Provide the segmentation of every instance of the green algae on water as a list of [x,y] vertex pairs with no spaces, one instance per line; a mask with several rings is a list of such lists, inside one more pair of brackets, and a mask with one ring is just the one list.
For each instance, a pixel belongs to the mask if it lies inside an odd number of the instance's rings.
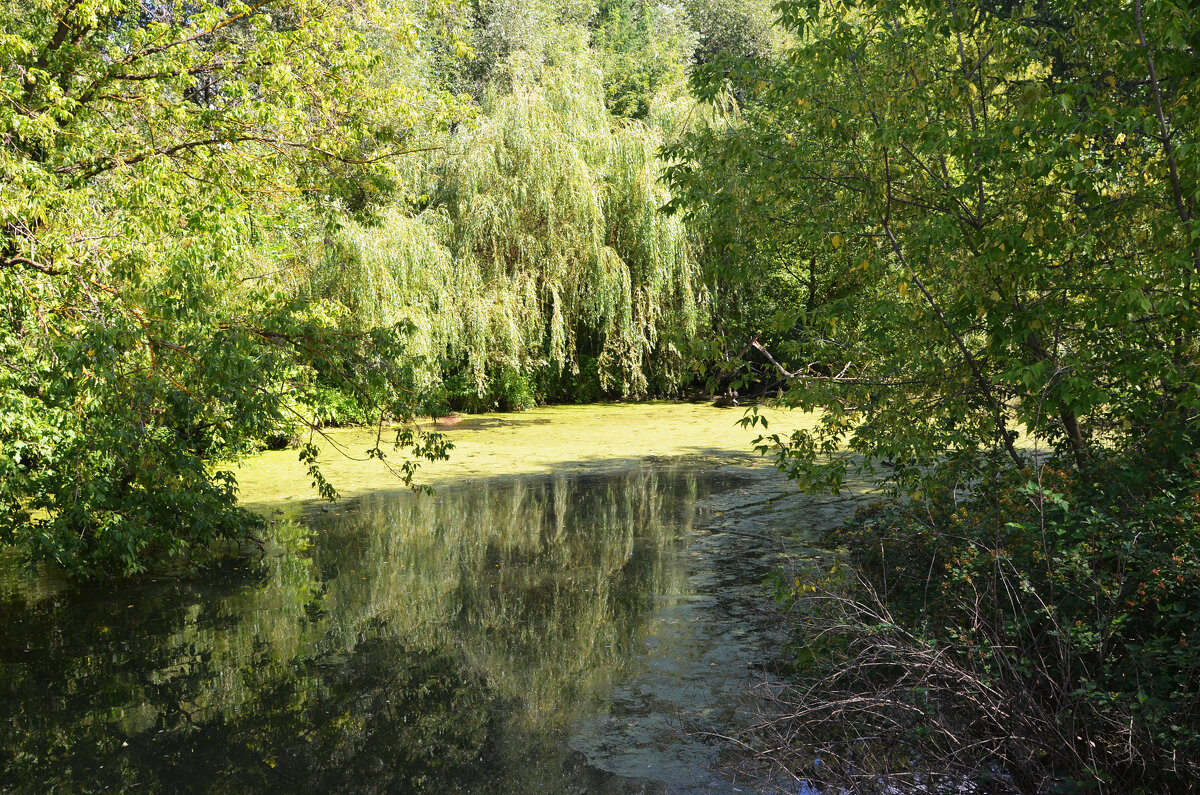
[[[740,426],[745,412],[702,404],[651,402],[539,407],[530,411],[469,416],[452,428],[437,428],[426,422],[427,429],[443,431],[454,445],[448,461],[422,462],[416,481],[436,487],[498,475],[583,471],[614,471],[651,457],[721,457],[728,464],[730,455],[739,455],[740,463],[748,464],[756,459],[751,444],[763,429]],[[364,453],[375,444],[375,429],[341,429],[329,431],[320,460],[323,472],[343,496],[358,496],[369,492],[404,488],[397,478],[385,465]],[[294,450],[265,452],[245,462],[237,474],[243,505],[263,511],[317,498],[310,479]],[[759,413],[767,418],[772,431],[812,426],[817,415],[781,409],[762,409]]]

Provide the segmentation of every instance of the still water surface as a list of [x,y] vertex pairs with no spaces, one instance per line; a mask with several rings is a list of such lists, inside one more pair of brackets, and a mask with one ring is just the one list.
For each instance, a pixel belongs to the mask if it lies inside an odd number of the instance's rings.
[[8,584],[0,600],[0,788],[7,791],[570,792],[708,792],[741,789],[721,747],[686,730],[730,731],[739,721],[738,693],[769,655],[773,639],[762,616],[763,577],[811,531],[806,504],[769,470],[712,454],[660,458],[592,471],[496,476],[440,486],[432,499],[401,492],[367,494],[332,512],[306,511],[303,530],[280,524],[291,537],[265,553],[193,580],[63,588],[48,593]]

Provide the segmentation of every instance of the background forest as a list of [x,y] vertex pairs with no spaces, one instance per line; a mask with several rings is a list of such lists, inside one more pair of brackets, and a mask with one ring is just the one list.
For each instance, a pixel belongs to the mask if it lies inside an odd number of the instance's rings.
[[[838,490],[852,473],[883,476],[893,498],[844,529],[845,566],[781,579],[780,599],[794,611],[796,690],[778,692],[757,738],[773,771],[862,790],[978,784],[988,791],[1193,791],[1200,780],[1200,656],[1192,649],[1200,610],[1200,459],[1197,442],[1200,294],[1197,9],[1189,0],[982,2],[759,0],[453,2],[306,0],[164,4],[133,0],[0,0],[0,304],[0,539],[82,576],[130,575],[254,528],[223,462],[296,438],[323,495],[312,432],[328,424],[376,424],[454,410],[512,409],[543,402],[741,392],[823,412],[815,430],[764,433],[760,447],[805,488]],[[415,460],[445,455],[445,441],[401,424],[397,473],[411,482]],[[391,460],[396,451],[381,439],[370,454]]]

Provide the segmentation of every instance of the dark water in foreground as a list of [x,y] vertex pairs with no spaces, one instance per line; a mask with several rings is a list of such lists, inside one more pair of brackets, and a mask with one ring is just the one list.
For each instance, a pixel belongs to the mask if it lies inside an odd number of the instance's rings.
[[775,480],[708,460],[645,462],[623,472],[495,478],[441,490],[433,499],[401,494],[373,496],[331,513],[310,516],[311,546],[296,543],[194,580],[66,589],[38,597],[9,586],[0,604],[0,791],[28,791],[541,792],[742,791],[718,746],[682,731],[686,727],[725,732],[738,721],[737,694],[769,654],[770,638],[760,619],[763,580],[783,551],[770,527],[743,533],[720,518],[778,485]]

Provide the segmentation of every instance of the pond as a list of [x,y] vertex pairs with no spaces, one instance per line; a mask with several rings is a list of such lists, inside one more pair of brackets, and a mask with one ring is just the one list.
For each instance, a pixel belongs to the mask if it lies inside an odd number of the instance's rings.
[[0,598],[0,715],[0,790],[63,791],[642,792],[743,791],[721,744],[705,738],[733,731],[741,720],[739,695],[770,656],[775,639],[764,612],[765,578],[786,552],[799,553],[850,508],[848,502],[805,499],[769,467],[745,455],[751,433],[732,425],[741,414],[704,407],[659,405],[654,434],[637,441],[640,407],[558,409],[489,419],[451,431],[460,458],[425,473],[437,490],[433,498],[387,488],[364,464],[342,463],[342,480],[356,496],[329,509],[272,500],[271,492],[295,490],[283,455],[267,455],[244,472],[251,502],[268,513],[289,509],[301,522],[277,521],[274,542],[264,551],[193,578],[114,585],[67,586],[6,576]]

